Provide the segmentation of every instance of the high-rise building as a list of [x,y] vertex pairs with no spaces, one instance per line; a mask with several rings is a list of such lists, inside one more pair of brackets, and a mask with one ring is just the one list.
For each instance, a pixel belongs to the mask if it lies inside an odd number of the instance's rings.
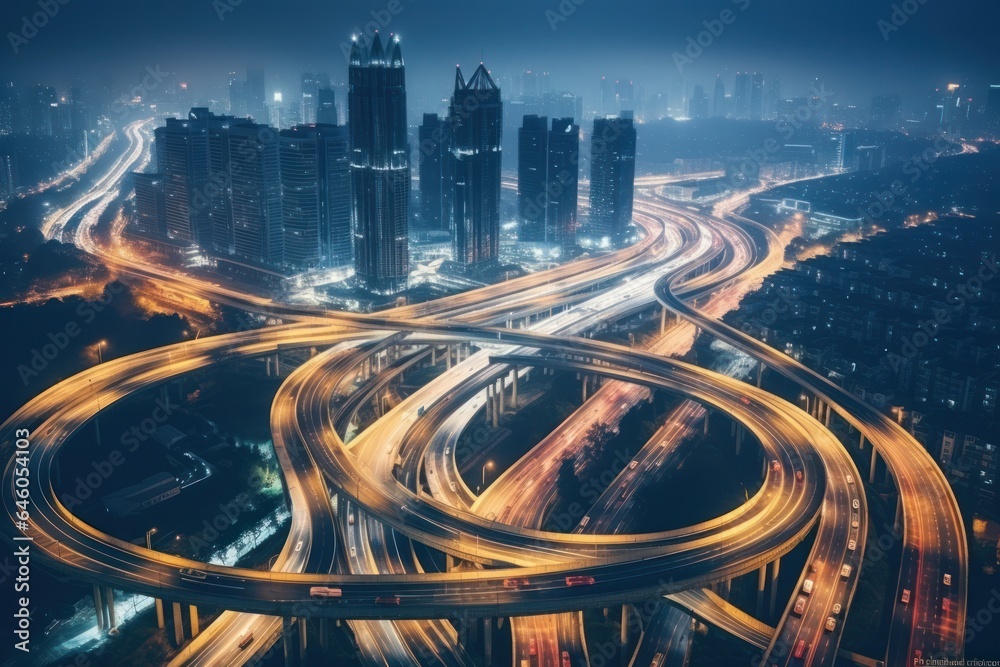
[[282,192],[283,250],[284,263],[296,269],[339,267],[349,265],[353,258],[353,240],[351,230],[349,139],[347,127],[321,124],[297,126],[280,132],[279,147]]
[[326,87],[318,89],[317,94],[317,106],[315,122],[323,124],[338,125],[338,114],[336,104],[336,98],[334,89]]
[[239,79],[235,72],[229,73],[229,108],[230,114],[236,117],[243,117],[247,115],[245,96],[245,82]]
[[460,69],[456,70],[455,88],[449,113],[455,169],[453,252],[454,260],[470,271],[481,269],[497,262],[499,251],[503,109],[500,91],[482,63],[466,83]]
[[257,123],[233,124],[229,131],[230,170],[228,176],[231,188],[234,255],[254,264],[279,265],[283,257],[283,245],[279,146],[272,129]]
[[734,94],[734,116],[739,119],[747,119],[751,117],[751,104],[752,74],[744,72],[740,72],[736,74]]
[[617,103],[617,113],[627,110],[631,111],[635,111],[635,91],[633,82],[631,80],[627,81],[621,80],[616,82],[615,88]]
[[627,115],[617,118],[595,118],[591,149],[591,172],[589,233],[593,238],[617,247],[623,243],[632,220],[634,189],[636,149],[636,132],[632,118]]
[[355,39],[350,56],[348,105],[351,146],[352,208],[355,225],[355,265],[357,278],[367,289],[383,293],[393,293],[405,289],[409,269],[408,226],[410,175],[406,107],[405,70],[398,38],[390,38],[387,54],[377,32],[368,48]]
[[451,137],[451,120],[432,113],[423,115],[423,122],[419,129],[418,140],[420,199],[420,213],[417,226],[422,231],[448,231],[452,224],[454,190],[455,186],[455,160]]
[[695,85],[693,91],[691,99],[689,103],[689,116],[693,119],[704,119],[709,117],[709,102],[708,97],[704,89],[701,85]]
[[166,233],[165,223],[166,215],[166,203],[163,178],[162,174],[132,173],[135,192],[136,229],[142,233],[154,237],[165,237]]
[[896,129],[899,123],[899,115],[902,104],[902,97],[898,94],[887,94],[873,97],[870,109],[871,122],[874,129]]
[[773,78],[768,81],[767,92],[765,100],[765,118],[770,119],[778,118],[780,112],[781,98],[781,87],[779,79]]
[[243,88],[243,96],[246,114],[259,123],[267,122],[269,116],[265,88],[265,75],[263,69],[248,69],[246,81]]
[[548,157],[548,120],[545,116],[525,115],[518,133],[518,217],[520,225],[519,240],[529,242],[546,242],[546,196],[545,191]]
[[548,136],[548,149],[546,187],[546,226],[548,239],[564,249],[570,249],[576,244],[579,173],[579,141],[580,127],[574,123],[572,118],[558,118],[552,120],[552,128]]
[[752,76],[750,96],[750,107],[749,118],[756,120],[761,120],[764,116],[764,79],[761,73],[755,72]]
[[167,118],[165,125],[155,129],[156,154],[159,166],[158,171],[163,174],[165,195],[165,230],[169,238],[183,242],[211,247],[213,243],[213,231],[207,197],[209,178],[208,125],[195,116],[194,109],[187,119]]
[[986,114],[988,117],[993,119],[1000,118],[1000,84],[990,84],[987,94],[986,108]]
[[603,76],[600,83],[600,113],[602,116],[615,115],[618,111],[618,105],[615,90],[615,82]]
[[712,115],[715,117],[724,117],[727,115],[725,85],[722,79],[721,75],[716,77],[714,89]]

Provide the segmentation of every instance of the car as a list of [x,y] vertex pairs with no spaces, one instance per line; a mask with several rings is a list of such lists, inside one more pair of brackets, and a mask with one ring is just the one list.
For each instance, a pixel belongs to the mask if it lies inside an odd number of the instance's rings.
[[852,502],[852,508],[856,510],[860,508],[860,503],[858,498],[854,498]]
[[536,656],[538,652],[537,649],[537,642],[535,638],[531,637],[529,641],[529,655]]
[[632,460],[629,464],[629,469],[635,469],[638,465],[638,461],[636,460]]
[[239,650],[243,650],[253,642],[254,636],[252,630],[242,635],[239,636],[238,645]]
[[900,601],[904,604],[909,604],[911,596],[911,591],[908,589],[903,589]]
[[511,589],[518,589],[529,585],[529,580],[525,578],[506,578],[503,582],[504,588]]
[[800,616],[802,615],[805,609],[807,602],[807,598],[801,595],[797,597],[795,604],[793,608],[793,613]]
[[357,556],[356,547],[353,547],[353,545],[350,549],[350,555],[353,559],[354,558]]
[[809,568],[810,573],[814,573],[818,571],[820,565],[820,561],[816,560],[815,560],[810,563]]
[[797,472],[796,470],[796,478],[798,481],[802,481],[804,479],[804,475],[802,471],[798,470]]
[[849,578],[851,574],[852,570],[852,566],[849,564],[844,564],[841,569],[841,578]]
[[856,513],[852,518],[851,527],[854,528],[858,528],[859,526],[859,517]]
[[571,663],[568,651],[562,651],[561,656],[561,663],[562,667],[571,667]]
[[449,455],[451,452],[451,447],[449,446],[445,448],[444,453],[445,455]]
[[375,602],[376,605],[391,606],[399,606],[401,603],[401,599],[396,595],[391,595],[387,596],[382,596],[376,597]]
[[576,575],[574,576],[569,576],[565,577],[565,582],[567,586],[592,585],[596,583],[594,577],[586,575]]
[[296,544],[294,551],[297,552],[301,551],[301,549],[303,545],[303,541],[299,539]]
[[849,539],[847,547],[849,551],[853,551],[857,548],[857,543],[855,539]]
[[349,513],[349,525],[354,525],[355,521],[355,516],[352,512],[350,515]]
[[664,661],[665,655],[661,652],[659,652],[654,655],[653,661],[650,663],[650,667],[662,667]]
[[794,651],[793,655],[796,659],[800,659],[804,658],[808,649],[808,644],[803,640],[799,640]]
[[195,569],[187,568],[183,568],[178,571],[181,575],[201,580],[207,579],[207,573],[203,571]]
[[803,583],[802,588],[802,592],[808,595],[813,591],[814,586],[814,582],[810,579],[806,579]]
[[750,406],[751,402],[749,398],[745,396],[742,396],[739,401],[744,405]]
[[947,586],[950,586],[952,582],[952,575],[949,573],[945,573],[943,577],[943,584]]
[[831,611],[834,616],[839,616],[842,610],[842,604],[840,603],[835,603],[832,607]]
[[315,586],[310,588],[310,597],[319,598],[342,597],[342,589],[338,588],[333,588],[322,586]]
[[449,486],[450,486],[450,489],[453,493],[457,491],[457,487],[455,482],[451,482]]
[[852,484],[854,483],[854,479],[853,475],[849,474],[846,477],[848,483]]
[[590,516],[584,516],[582,520],[580,522],[580,527],[586,527],[588,524],[590,520]]
[[828,632],[833,632],[836,628],[836,619],[832,616],[827,618],[824,628]]
[[781,468],[778,460],[772,460],[771,463],[771,470],[774,472],[779,472]]

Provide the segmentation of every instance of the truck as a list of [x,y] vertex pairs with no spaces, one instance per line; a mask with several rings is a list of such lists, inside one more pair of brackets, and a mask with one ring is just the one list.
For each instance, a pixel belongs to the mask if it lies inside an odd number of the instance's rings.
[[314,598],[321,598],[342,597],[342,589],[338,588],[333,588],[321,586],[315,586],[310,588],[310,596]]

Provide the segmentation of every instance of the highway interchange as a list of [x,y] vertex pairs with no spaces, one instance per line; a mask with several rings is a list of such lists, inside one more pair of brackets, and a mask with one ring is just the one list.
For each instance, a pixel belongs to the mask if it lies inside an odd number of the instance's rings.
[[[890,419],[777,351],[718,322],[756,280],[779,267],[783,249],[773,234],[746,220],[722,219],[672,205],[654,195],[655,180],[636,193],[636,223],[643,235],[631,248],[431,302],[366,316],[277,303],[130,257],[120,245],[105,249],[93,236],[95,221],[148,151],[148,121],[126,127],[130,147],[83,199],[46,220],[46,233],[73,241],[117,270],[215,301],[283,319],[282,325],[193,341],[106,362],[57,385],[23,407],[2,426],[2,446],[9,452],[15,429],[32,428],[31,471],[35,549],[52,566],[85,581],[174,600],[230,609],[180,652],[173,664],[240,664],[251,656],[236,646],[250,629],[262,640],[280,636],[283,618],[349,618],[362,655],[371,664],[471,664],[452,623],[512,617],[516,658],[558,665],[564,650],[575,665],[588,659],[579,610],[677,595],[702,620],[721,615],[703,589],[767,567],[816,530],[816,539],[801,579],[764,651],[765,664],[833,664],[861,569],[868,530],[863,481],[845,446],[823,425],[835,413],[882,455],[900,490],[904,556],[895,601],[908,589],[912,602],[895,605],[886,664],[905,664],[916,655],[962,657],[968,566],[964,528],[948,484],[925,450]],[[62,505],[50,487],[52,457],[70,436],[119,399],[229,359],[279,354],[290,349],[316,349],[318,353],[289,376],[272,403],[271,426],[292,517],[288,540],[269,573],[196,563],[129,544],[86,526]],[[707,416],[706,409],[727,415],[763,449],[762,488],[738,509],[700,525],[646,536],[626,533],[632,492],[651,481]],[[517,377],[549,368],[602,381],[574,415],[478,495],[459,474],[455,454],[459,436],[491,400],[494,411]],[[581,447],[581,436],[594,422],[614,423],[653,390],[684,396],[683,401],[587,514],[588,521],[565,534],[541,531],[559,461]],[[812,415],[739,379],[671,359],[688,348],[696,331],[707,331],[800,385],[812,404]],[[447,369],[345,443],[357,406],[381,392],[395,376],[429,355],[447,355]],[[690,638],[690,617],[662,604],[636,654],[682,664]],[[589,339],[595,327],[654,309],[659,304],[672,321],[646,351]],[[432,572],[416,545],[427,545],[453,556],[459,564],[449,572]],[[340,586],[344,596],[335,603],[310,599],[311,585]],[[720,626],[739,632],[748,625],[722,608]],[[10,470],[3,480],[5,509],[16,512]],[[342,407],[329,399],[353,384],[361,372],[364,377]],[[800,614],[794,609],[806,577],[815,586]],[[566,586],[566,576],[593,576],[594,585]],[[204,580],[182,575],[182,568],[206,572]],[[399,596],[401,605],[375,604],[386,596]],[[529,580],[528,586],[504,586],[510,578]],[[68,224],[92,204],[75,229]]]

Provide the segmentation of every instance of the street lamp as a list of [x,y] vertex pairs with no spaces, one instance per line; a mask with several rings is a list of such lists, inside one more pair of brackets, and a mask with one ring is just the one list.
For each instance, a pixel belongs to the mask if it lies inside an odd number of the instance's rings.
[[494,461],[487,461],[485,465],[482,468],[482,487],[485,488],[485,479],[487,470],[493,470],[494,466]]
[[146,532],[146,547],[151,550],[151,536],[159,531],[154,527]]

